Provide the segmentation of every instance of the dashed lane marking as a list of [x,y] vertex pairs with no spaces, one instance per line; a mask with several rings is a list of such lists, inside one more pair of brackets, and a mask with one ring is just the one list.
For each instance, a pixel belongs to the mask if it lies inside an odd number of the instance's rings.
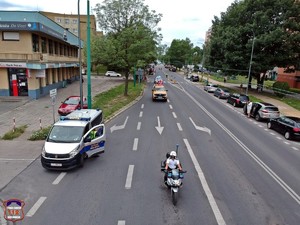
[[61,172],[63,173],[60,173],[58,177],[54,180],[52,184],[55,185],[59,184],[60,182],[67,173],[65,172]]
[[34,215],[43,203],[47,198],[48,197],[40,197],[38,200],[32,207],[28,212],[26,215],[27,217],[31,217],[34,216]]
[[137,126],[137,130],[140,130],[141,128],[141,122],[138,122]]
[[130,189],[132,184],[132,180],[134,168],[134,165],[129,165],[127,175],[125,186],[126,189]]
[[138,138],[134,138],[133,149],[131,150],[136,151],[138,147]]

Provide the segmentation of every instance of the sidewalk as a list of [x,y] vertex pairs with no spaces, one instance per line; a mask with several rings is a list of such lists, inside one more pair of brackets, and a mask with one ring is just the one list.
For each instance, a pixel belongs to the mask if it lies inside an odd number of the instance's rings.
[[[50,96],[48,95],[36,100],[30,100],[26,97],[21,97],[15,102],[16,98],[10,97],[0,99],[0,136],[2,136],[9,131],[13,129],[13,120],[15,117],[16,127],[27,125],[26,131],[18,138],[10,141],[0,140],[0,190],[4,188],[11,180],[34,162],[40,155],[44,141],[29,141],[27,140],[33,132],[39,130],[40,126],[45,127],[49,126],[53,124],[53,117],[52,102]],[[96,77],[91,77],[92,82],[91,83],[92,97],[99,93],[106,91],[115,86],[120,84],[125,80],[116,78]],[[62,101],[64,101],[69,95],[79,95],[80,85],[79,81],[75,81],[71,84],[68,84],[66,88],[58,89],[54,109],[55,120],[57,120],[59,115],[58,115],[57,110]],[[86,79],[83,84],[83,95],[87,97]]]

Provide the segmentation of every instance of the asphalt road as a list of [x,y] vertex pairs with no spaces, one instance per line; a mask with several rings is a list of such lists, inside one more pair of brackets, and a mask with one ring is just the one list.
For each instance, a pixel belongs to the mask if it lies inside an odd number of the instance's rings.
[[[134,105],[106,124],[107,139],[106,152],[99,157],[86,160],[85,167],[65,173],[47,171],[42,168],[39,158],[4,188],[0,193],[2,199],[19,198],[25,201],[25,218],[20,224],[40,225],[99,224],[108,225],[113,224],[124,225],[157,224],[188,225],[192,224],[219,225],[223,224],[244,225],[286,225],[298,225],[300,220],[300,163],[300,152],[295,150],[299,147],[298,142],[288,141],[266,128],[266,124],[249,119],[242,114],[242,110],[234,107],[208,93],[204,92],[199,84],[194,84],[174,72],[168,76],[177,82],[166,82],[169,98],[169,102],[152,102],[151,98],[152,76],[142,99]],[[179,144],[179,157],[185,170],[187,170],[177,206],[172,205],[169,191],[163,184],[163,175],[160,171],[160,164],[168,151],[175,150],[176,144]],[[110,131],[114,125],[120,126],[119,130]],[[157,75],[163,75],[162,71],[158,70]]]

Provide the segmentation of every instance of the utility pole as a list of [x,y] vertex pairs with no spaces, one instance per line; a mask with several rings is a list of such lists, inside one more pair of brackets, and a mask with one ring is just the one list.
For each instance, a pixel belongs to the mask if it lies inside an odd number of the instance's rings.
[[91,1],[87,0],[87,73],[88,79],[87,86],[88,84],[87,90],[88,96],[87,94],[88,102],[88,108],[91,109],[92,107],[91,90],[91,57],[90,40],[90,2]]
[[81,55],[81,39],[80,22],[80,0],[78,0],[78,48],[79,64],[79,68],[80,90],[80,107],[82,110],[83,106],[83,95],[82,78],[82,64],[81,60],[82,62]]
[[248,95],[248,91],[250,80],[251,69],[252,63],[253,54],[254,48],[255,39],[255,35],[253,32],[253,37],[252,48],[251,52],[250,63],[248,73],[248,78],[246,90],[246,95]]

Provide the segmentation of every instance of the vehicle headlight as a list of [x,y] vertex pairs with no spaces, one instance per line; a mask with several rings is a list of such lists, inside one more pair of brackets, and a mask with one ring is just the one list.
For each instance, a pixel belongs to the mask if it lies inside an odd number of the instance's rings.
[[44,158],[46,154],[45,148],[45,145],[43,145],[42,152],[43,153],[41,153]]
[[70,158],[71,158],[75,157],[78,153],[80,148],[80,146],[79,144],[76,148],[69,153]]

